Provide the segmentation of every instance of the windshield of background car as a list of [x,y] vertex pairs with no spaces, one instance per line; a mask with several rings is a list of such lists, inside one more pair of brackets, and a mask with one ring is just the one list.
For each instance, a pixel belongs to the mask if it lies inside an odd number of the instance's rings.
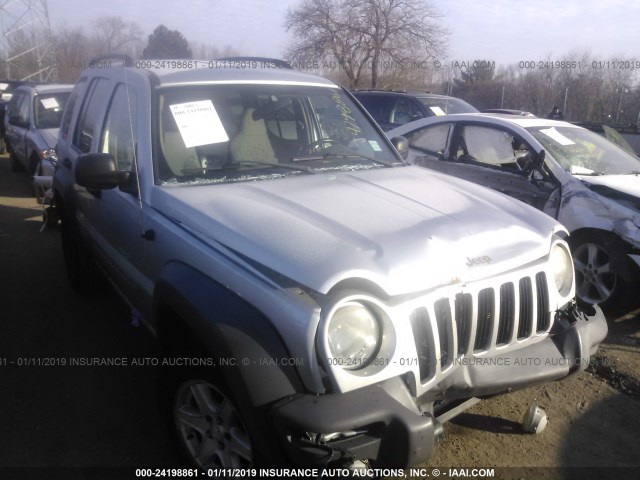
[[438,116],[448,114],[476,113],[480,112],[476,108],[464,101],[456,98],[423,97],[417,97],[419,101],[429,109],[434,115]]
[[37,129],[59,128],[66,103],[70,95],[70,92],[60,92],[58,93],[52,93],[42,94],[35,97],[34,112],[34,124]]
[[544,147],[565,170],[573,174],[582,175],[592,175],[625,174],[640,171],[640,159],[630,154],[600,135],[582,128],[553,126],[555,127],[532,127],[526,128]]
[[342,171],[380,168],[402,163],[368,119],[341,89],[328,87],[254,84],[248,85],[228,85],[172,87],[161,90],[158,96],[158,172],[161,183],[221,183],[259,180],[332,171]]

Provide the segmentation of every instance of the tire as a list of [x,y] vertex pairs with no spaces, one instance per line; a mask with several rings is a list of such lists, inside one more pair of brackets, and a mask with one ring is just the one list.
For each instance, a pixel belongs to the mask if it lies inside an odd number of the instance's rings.
[[204,379],[202,375],[192,373],[175,385],[172,405],[173,431],[178,444],[190,462],[201,469],[218,468],[251,468],[255,463],[255,456],[249,431],[228,391],[220,382],[212,379]]
[[[220,367],[163,366],[161,370],[159,400],[171,437],[184,462],[194,467],[206,470],[212,468],[254,468],[270,466],[281,466],[287,463],[280,441],[265,413],[268,407],[253,408],[249,405],[247,393],[231,390]],[[197,341],[193,339],[184,341],[166,351],[165,359],[210,358],[216,356],[202,352],[208,351]]]
[[41,167],[40,163],[40,159],[36,156],[31,155],[29,162],[29,172],[31,176],[32,176],[36,175]]
[[[41,204],[46,191],[45,187],[37,186],[34,181],[33,187],[34,195],[38,203]],[[38,162],[33,173],[34,176],[38,176],[42,175],[42,165]]]
[[19,162],[13,150],[9,150],[9,162],[10,168],[12,172],[24,172],[25,170],[24,166]]
[[598,304],[605,310],[624,308],[630,301],[630,288],[633,282],[633,265],[627,256],[628,247],[623,242],[613,235],[606,232],[595,232],[577,236],[571,243],[576,277],[576,296],[579,301],[589,304]]
[[66,212],[62,209],[60,218],[61,224],[61,234],[63,254],[67,273],[68,280],[72,288],[79,294],[88,296],[100,291],[105,284],[104,280],[95,263],[88,248]]

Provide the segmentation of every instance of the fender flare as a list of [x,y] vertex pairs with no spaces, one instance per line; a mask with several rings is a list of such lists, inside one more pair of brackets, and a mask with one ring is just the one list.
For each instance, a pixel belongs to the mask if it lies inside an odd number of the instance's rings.
[[190,337],[203,346],[216,363],[216,368],[230,389],[239,393],[238,398],[246,400],[251,408],[266,407],[275,401],[303,392],[304,388],[294,366],[282,364],[282,360],[291,358],[280,336],[268,319],[252,305],[225,286],[192,267],[183,263],[173,262],[165,266],[155,286],[153,298],[153,315],[157,322],[158,336],[164,347],[178,344]]

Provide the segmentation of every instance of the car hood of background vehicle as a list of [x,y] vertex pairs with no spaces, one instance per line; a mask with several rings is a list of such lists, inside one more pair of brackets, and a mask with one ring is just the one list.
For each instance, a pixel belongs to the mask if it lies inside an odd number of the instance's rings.
[[151,200],[153,207],[167,215],[206,241],[214,240],[267,268],[321,293],[326,293],[338,282],[352,278],[364,278],[374,282],[391,295],[421,291],[441,285],[471,281],[509,270],[548,255],[551,233],[558,224],[551,218],[520,202],[472,183],[417,167],[397,167],[347,173],[304,175],[274,180],[207,186],[168,186],[154,189]]
[[59,128],[50,128],[48,129],[41,129],[37,130],[37,134],[39,135],[41,139],[43,144],[41,146],[44,148],[48,147],[49,148],[55,148],[57,141]]
[[629,174],[625,175],[609,175],[587,176],[577,176],[581,180],[589,184],[594,185],[604,186],[635,197],[640,198],[640,175],[636,174]]

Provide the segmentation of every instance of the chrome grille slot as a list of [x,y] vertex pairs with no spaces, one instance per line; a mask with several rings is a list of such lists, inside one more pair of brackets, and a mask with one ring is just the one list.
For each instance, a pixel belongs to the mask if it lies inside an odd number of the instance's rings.
[[495,296],[493,288],[487,288],[482,290],[478,294],[477,316],[476,323],[477,321],[476,333],[474,345],[474,351],[481,351],[486,350],[489,348],[491,341],[495,312]]
[[537,309],[537,326],[536,331],[539,333],[548,330],[550,325],[549,302],[549,296],[546,276],[544,272],[539,272],[536,276]]
[[448,299],[444,298],[435,302],[434,308],[439,339],[441,370],[446,368],[453,362],[453,324],[450,304]]
[[531,278],[525,277],[519,280],[519,295],[520,299],[519,318],[518,332],[517,336],[518,340],[527,338],[532,335],[533,323],[533,295]]
[[498,331],[496,342],[497,345],[503,345],[507,344],[512,340],[515,320],[515,289],[513,283],[506,283],[500,286],[500,298],[499,302],[500,308]]
[[434,354],[435,350],[433,341],[429,328],[430,318],[427,310],[424,306],[413,311],[410,316],[410,322],[414,337],[416,350],[418,358],[418,364],[421,383],[435,376],[436,359]]
[[455,317],[457,328],[458,353],[460,356],[467,353],[469,346],[472,323],[473,305],[473,298],[471,294],[467,293],[461,293],[456,295],[455,300]]

